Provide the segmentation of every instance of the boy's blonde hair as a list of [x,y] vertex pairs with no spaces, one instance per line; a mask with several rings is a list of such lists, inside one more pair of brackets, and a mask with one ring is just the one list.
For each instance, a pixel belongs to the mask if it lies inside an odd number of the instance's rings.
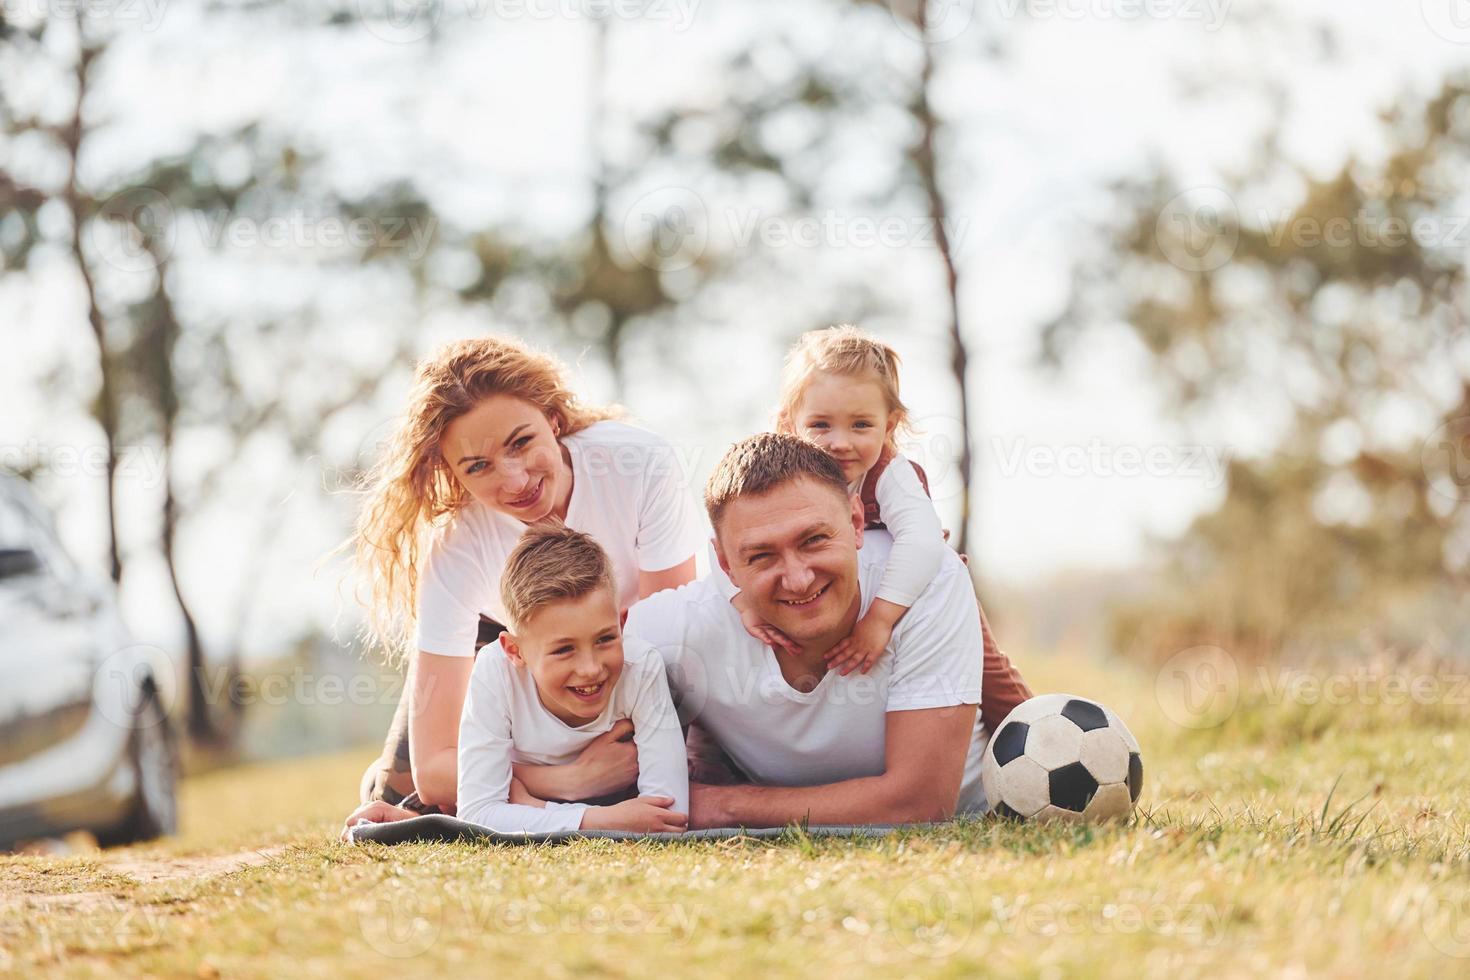
[[505,625],[514,630],[520,629],[535,612],[548,603],[582,598],[600,589],[607,589],[616,601],[616,589],[610,561],[601,546],[589,535],[558,524],[535,525],[525,531],[508,557],[501,579],[501,598],[510,622]]
[[390,663],[407,657],[416,605],[422,551],[428,530],[467,504],[472,498],[454,476],[439,446],[448,426],[491,396],[503,394],[522,399],[542,410],[563,437],[618,414],[616,410],[583,405],[567,386],[561,364],[553,357],[508,340],[484,336],[450,343],[419,363],[413,389],[389,447],[366,478],[365,498],[351,543],[355,551],[356,564],[368,587],[364,602],[370,616],[368,633],[386,649]]
[[896,436],[910,428],[909,413],[900,397],[899,376],[900,359],[893,349],[848,323],[807,332],[800,337],[789,353],[785,363],[775,425],[776,431],[796,434],[796,413],[813,377],[820,372],[852,377],[872,375],[882,388],[890,415],[896,417],[896,424],[885,440],[885,449],[897,452]]

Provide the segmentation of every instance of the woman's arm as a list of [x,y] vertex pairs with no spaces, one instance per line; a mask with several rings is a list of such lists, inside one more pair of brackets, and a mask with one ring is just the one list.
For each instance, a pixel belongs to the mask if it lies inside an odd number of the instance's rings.
[[423,803],[443,807],[454,807],[456,800],[458,735],[464,703],[474,663],[474,657],[445,656],[418,651],[410,666],[409,750],[414,784]]
[[677,588],[694,580],[696,568],[696,559],[692,555],[683,562],[670,568],[657,571],[639,571],[638,578],[639,598],[643,599],[654,593],[667,589]]

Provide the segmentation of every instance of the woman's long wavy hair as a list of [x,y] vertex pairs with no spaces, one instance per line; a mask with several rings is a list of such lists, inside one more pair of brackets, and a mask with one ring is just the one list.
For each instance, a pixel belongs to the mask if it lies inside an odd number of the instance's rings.
[[511,341],[487,337],[452,342],[419,363],[406,414],[402,417],[383,456],[374,465],[364,480],[365,499],[349,544],[354,549],[356,570],[362,577],[357,594],[368,610],[367,639],[382,646],[390,663],[404,662],[409,654],[418,593],[418,575],[429,531],[471,501],[470,495],[455,478],[439,448],[447,426],[493,395],[511,395],[539,407],[564,437],[620,413],[615,409],[582,405],[566,384],[563,367],[555,358]]

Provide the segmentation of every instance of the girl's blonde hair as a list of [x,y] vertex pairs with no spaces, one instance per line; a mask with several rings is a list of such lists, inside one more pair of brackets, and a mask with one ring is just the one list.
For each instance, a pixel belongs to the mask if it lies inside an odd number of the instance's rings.
[[452,342],[418,364],[408,406],[386,450],[365,478],[365,499],[351,540],[359,573],[368,581],[368,638],[383,646],[391,663],[407,656],[416,609],[420,563],[428,531],[471,501],[470,495],[454,476],[439,448],[447,426],[493,395],[509,395],[532,403],[546,415],[562,437],[619,414],[615,409],[584,406],[566,385],[562,366],[555,358],[511,341],[485,337]]
[[897,452],[897,436],[911,429],[909,412],[900,397],[899,375],[900,359],[893,349],[848,323],[806,332],[800,337],[789,353],[784,366],[781,389],[775,421],[775,431],[797,434],[796,413],[812,379],[819,372],[853,377],[871,375],[883,390],[889,413],[898,422],[886,437],[885,449]]

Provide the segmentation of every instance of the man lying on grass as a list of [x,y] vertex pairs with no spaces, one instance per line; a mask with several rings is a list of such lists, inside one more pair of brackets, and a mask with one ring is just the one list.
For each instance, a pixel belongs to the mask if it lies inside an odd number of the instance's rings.
[[[592,537],[561,525],[528,528],[509,555],[501,580],[501,596],[511,626],[476,659],[459,727],[457,801],[459,818],[503,833],[585,830],[677,832],[687,828],[688,786],[685,746],[659,654],[644,642],[622,638],[610,559]],[[590,743],[631,722],[637,757],[637,796],[591,802],[554,802],[533,797],[513,775],[513,763],[550,766],[572,763]],[[416,813],[375,800],[354,813],[347,824],[409,818]]]
[[737,443],[719,463],[704,494],[720,566],[761,617],[800,646],[800,654],[777,653],[750,635],[712,576],[644,599],[630,610],[625,631],[657,647],[665,662],[683,723],[698,722],[750,781],[734,785],[691,784],[691,826],[778,826],[805,820],[815,824],[858,824],[932,821],[986,809],[979,771],[987,734],[977,715],[982,683],[982,632],[973,587],[959,556],[947,551],[940,570],[894,629],[886,653],[867,674],[830,671],[824,655],[847,635],[878,592],[892,541],[884,531],[866,531],[861,501],[851,494],[840,466],[820,448],[793,436],[767,433]]

